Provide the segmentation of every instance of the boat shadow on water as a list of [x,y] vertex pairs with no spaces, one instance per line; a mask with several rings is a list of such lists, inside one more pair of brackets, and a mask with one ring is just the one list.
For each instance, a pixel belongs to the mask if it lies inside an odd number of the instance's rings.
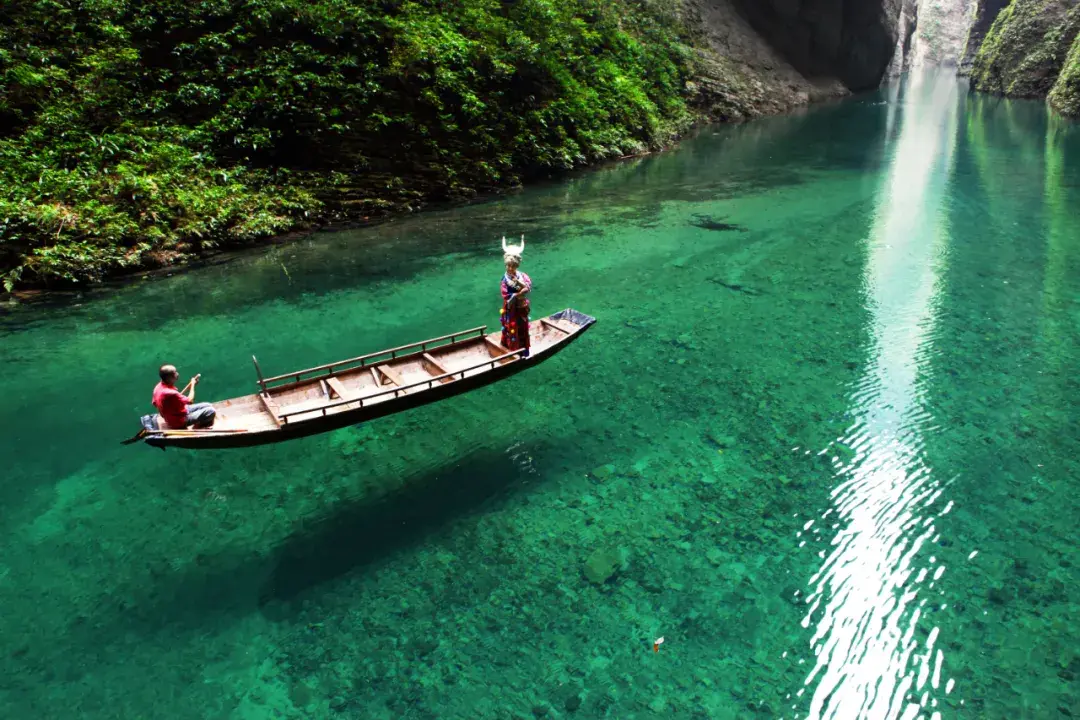
[[[224,546],[219,554],[201,555],[178,572],[154,575],[119,602],[102,603],[96,612],[67,625],[63,638],[53,638],[27,647],[10,671],[16,674],[46,672],[77,679],[86,671],[85,658],[92,655],[105,663],[128,654],[132,643],[142,645],[154,637],[171,644],[182,638],[225,626],[258,610],[274,622],[290,622],[301,609],[299,599],[327,589],[320,586],[358,572],[392,555],[425,542],[451,524],[483,509],[490,512],[543,480],[532,464],[542,465],[554,458],[561,439],[548,437],[542,442],[525,442],[503,451],[492,449],[477,450],[452,463],[419,472],[404,479],[400,488],[378,497],[365,496],[339,502],[325,516],[299,523],[297,530],[268,552],[237,551]],[[532,459],[522,463],[522,454]]]
[[366,499],[341,506],[337,511],[303,527],[284,541],[273,554],[273,568],[260,587],[258,602],[265,615],[275,620],[286,619],[293,611],[293,601],[312,590],[423,541],[449,524],[484,507],[495,506],[522,492],[526,492],[542,478],[531,465],[515,461],[513,455],[526,454],[539,464],[558,443],[548,438],[542,445],[530,444],[502,453],[490,450],[478,451],[459,461],[406,480],[400,489],[378,499]]

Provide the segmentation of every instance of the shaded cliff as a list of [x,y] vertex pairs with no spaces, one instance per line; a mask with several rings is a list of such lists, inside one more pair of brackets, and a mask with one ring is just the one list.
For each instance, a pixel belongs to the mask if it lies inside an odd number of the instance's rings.
[[902,0],[735,0],[735,5],[757,31],[774,47],[778,49],[797,71],[809,78],[836,78],[852,91],[861,91],[877,87],[890,64],[897,41]]
[[[972,87],[981,91],[1019,98],[1041,98],[1049,96],[1054,107],[1066,114],[1077,114],[1080,53],[1075,47],[1080,29],[1080,0],[1015,0],[999,12],[974,54],[971,67]],[[969,40],[969,52],[973,43]]]

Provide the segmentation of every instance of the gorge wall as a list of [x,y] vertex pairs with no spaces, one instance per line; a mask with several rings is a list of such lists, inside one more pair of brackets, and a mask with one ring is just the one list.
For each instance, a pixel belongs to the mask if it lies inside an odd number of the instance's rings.
[[972,12],[971,22],[959,68],[960,73],[964,75],[970,74],[976,55],[986,35],[999,14],[1012,0],[974,0]]
[[961,63],[972,22],[975,0],[919,0],[917,12],[917,26],[911,51],[911,67],[931,67],[957,68]]
[[1019,98],[1047,98],[1052,106],[1064,115],[1080,116],[1080,0],[1013,0],[1005,5],[999,0],[978,0],[975,23],[969,36],[965,57],[970,59],[970,73],[973,87],[979,91]]
[[682,18],[693,37],[695,76],[690,85],[695,105],[711,120],[738,120],[788,109],[795,106],[877,87],[887,73],[901,34],[901,6],[908,0],[687,0],[682,4]]

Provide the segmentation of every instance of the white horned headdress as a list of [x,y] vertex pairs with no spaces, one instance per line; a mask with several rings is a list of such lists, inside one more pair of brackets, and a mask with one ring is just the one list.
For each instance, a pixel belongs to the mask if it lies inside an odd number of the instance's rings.
[[524,235],[522,233],[520,245],[508,245],[505,236],[502,237],[502,247],[504,254],[504,262],[510,262],[512,259],[517,264],[521,264],[522,256],[525,246]]

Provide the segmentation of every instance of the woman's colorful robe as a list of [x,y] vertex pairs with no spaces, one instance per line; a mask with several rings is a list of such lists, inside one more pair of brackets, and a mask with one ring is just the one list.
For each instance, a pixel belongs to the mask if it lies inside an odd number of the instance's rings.
[[502,335],[501,340],[504,347],[512,351],[524,348],[523,357],[528,357],[530,347],[529,314],[530,307],[528,296],[521,297],[519,301],[513,302],[519,290],[532,288],[531,280],[525,273],[518,271],[515,280],[511,280],[508,275],[504,274],[501,284],[501,291],[503,302],[501,313]]

